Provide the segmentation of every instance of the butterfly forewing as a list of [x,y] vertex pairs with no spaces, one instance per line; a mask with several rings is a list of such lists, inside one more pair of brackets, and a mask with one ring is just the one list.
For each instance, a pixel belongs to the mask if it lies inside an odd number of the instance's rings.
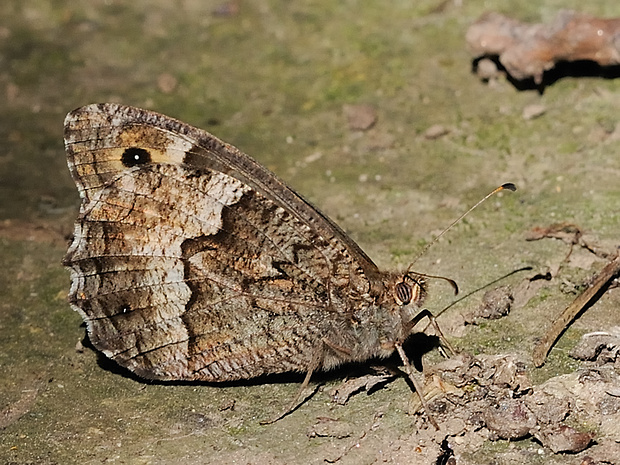
[[370,259],[334,224],[252,159],[207,133],[157,113],[111,104],[85,106],[69,114],[65,122],[65,138],[69,167],[83,199],[74,238],[64,263],[72,269],[71,304],[84,316],[93,345],[121,364],[147,378],[221,381],[294,370],[307,371],[328,336],[344,349],[340,357],[347,358],[347,348],[358,344],[356,311],[365,319],[383,291],[384,279]]

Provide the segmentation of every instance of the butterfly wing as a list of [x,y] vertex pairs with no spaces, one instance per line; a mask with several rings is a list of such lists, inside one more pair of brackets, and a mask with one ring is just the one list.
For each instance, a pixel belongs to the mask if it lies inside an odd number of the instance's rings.
[[325,322],[349,313],[380,284],[380,274],[375,265],[343,231],[253,159],[206,132],[154,112],[113,104],[83,106],[68,115],[65,121],[65,139],[69,168],[83,199],[73,241],[63,262],[73,270],[69,300],[87,323],[90,339],[100,351],[143,377],[161,379],[195,379],[221,381],[294,370],[307,371],[325,332]]

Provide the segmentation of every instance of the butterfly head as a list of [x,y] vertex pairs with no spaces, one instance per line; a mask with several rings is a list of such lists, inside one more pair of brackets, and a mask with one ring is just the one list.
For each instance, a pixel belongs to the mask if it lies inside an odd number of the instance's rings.
[[420,310],[427,295],[427,285],[423,275],[407,271],[404,275],[396,276],[390,291],[397,310],[400,314],[401,325],[406,328]]

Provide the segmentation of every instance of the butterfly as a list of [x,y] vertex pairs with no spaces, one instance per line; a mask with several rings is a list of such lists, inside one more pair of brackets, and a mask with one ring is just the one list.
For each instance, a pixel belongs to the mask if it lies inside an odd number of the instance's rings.
[[303,386],[307,385],[313,372],[331,369],[343,363],[386,357],[398,351],[415,385],[408,360],[402,346],[418,321],[429,313],[421,307],[427,292],[423,274],[382,271],[342,229],[252,158],[207,132],[153,111],[107,103],[84,106],[66,115],[64,134],[68,165],[82,200],[72,242],[62,263],[71,269],[70,305],[83,316],[91,343],[108,357],[143,378],[161,380],[229,381],[291,371],[306,373]]

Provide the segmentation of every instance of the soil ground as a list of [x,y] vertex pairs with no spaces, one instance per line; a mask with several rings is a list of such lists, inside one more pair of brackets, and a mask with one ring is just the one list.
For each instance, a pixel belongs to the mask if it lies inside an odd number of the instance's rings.
[[[534,345],[554,319],[586,286],[620,244],[620,80],[586,77],[561,78],[543,91],[519,90],[502,77],[485,84],[471,73],[472,61],[463,40],[468,26],[488,9],[531,22],[548,21],[562,8],[587,8],[586,13],[606,17],[620,17],[617,2],[493,1],[281,1],[68,1],[2,0],[0,8],[0,302],[0,462],[15,464],[160,464],[445,463],[452,450],[457,464],[617,463],[620,419],[618,361],[582,362],[568,354],[586,332],[607,332],[620,325],[620,291],[611,287],[564,333],[542,369],[534,368],[531,357]],[[61,265],[80,202],[67,168],[62,140],[64,114],[78,106],[106,100],[154,109],[212,132],[262,162],[342,226],[382,268],[405,269],[431,239],[480,198],[503,182],[514,182],[520,190],[495,197],[465,219],[415,262],[415,271],[456,279],[465,298],[456,301],[448,284],[432,280],[427,305],[438,317],[444,333],[460,354],[481,357],[475,377],[444,382],[452,387],[463,381],[463,402],[445,403],[437,410],[443,433],[434,433],[423,415],[409,413],[413,394],[402,377],[371,391],[352,396],[343,406],[332,401],[330,391],[367,370],[368,366],[346,367],[315,378],[323,387],[299,409],[271,426],[258,425],[288,404],[303,378],[295,375],[224,386],[144,382],[111,365],[85,343],[82,321],[66,302],[70,278]],[[555,453],[535,427],[520,439],[511,438],[486,415],[477,424],[466,408],[506,409],[506,419],[516,410],[499,401],[512,392],[527,400],[545,394],[570,404],[553,419],[594,439],[583,452]],[[576,245],[568,261],[569,244],[552,238],[526,242],[530,230],[560,223],[575,224],[600,254]],[[509,286],[513,300],[510,314],[496,321],[474,318],[486,288]],[[511,380],[500,387],[482,375],[498,372],[496,355],[506,355]],[[428,384],[432,384],[431,368],[444,360],[436,348],[423,355]],[[363,120],[368,109],[374,125],[364,130],[352,127],[346,117],[353,112]],[[495,406],[467,396],[482,389],[497,394]],[[416,338],[407,348],[414,358],[428,340]]]

